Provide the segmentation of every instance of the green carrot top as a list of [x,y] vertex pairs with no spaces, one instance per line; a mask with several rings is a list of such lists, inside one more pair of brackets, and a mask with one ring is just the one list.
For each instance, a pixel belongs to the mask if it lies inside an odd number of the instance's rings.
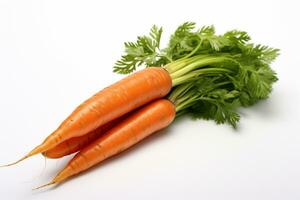
[[278,80],[276,74],[269,66],[279,54],[279,50],[262,45],[256,45],[250,42],[250,37],[246,32],[235,30],[229,31],[222,35],[217,35],[213,26],[205,26],[195,31],[195,23],[187,22],[178,27],[171,36],[167,47],[161,49],[160,44],[162,29],[155,26],[152,27],[149,36],[142,36],[138,37],[136,42],[129,42],[125,43],[125,54],[116,63],[114,67],[114,72],[125,74],[133,72],[140,66],[148,67],[153,66],[163,67],[168,71],[172,79],[173,88],[168,97],[176,106],[177,116],[189,114],[196,118],[208,119],[212,119],[218,123],[228,123],[235,127],[240,118],[237,109],[241,106],[250,106],[262,99],[266,99],[269,95],[272,89],[272,84]]

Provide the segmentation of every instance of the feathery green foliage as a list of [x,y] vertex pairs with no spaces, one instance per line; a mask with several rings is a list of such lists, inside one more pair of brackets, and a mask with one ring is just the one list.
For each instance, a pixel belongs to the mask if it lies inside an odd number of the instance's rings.
[[189,114],[196,118],[208,119],[212,119],[219,123],[228,123],[235,127],[240,118],[237,109],[241,106],[249,106],[254,104],[259,100],[267,98],[272,90],[272,84],[277,81],[276,73],[269,66],[279,54],[279,50],[262,45],[256,45],[250,42],[251,38],[246,32],[237,30],[228,31],[222,35],[216,35],[214,26],[205,26],[196,30],[196,24],[192,22],[186,22],[179,26],[171,36],[167,47],[161,49],[160,42],[163,29],[153,25],[149,36],[138,37],[137,41],[125,43],[125,54],[116,64],[114,68],[114,72],[125,74],[131,73],[140,66],[148,67],[151,66],[163,67],[169,72],[173,82],[173,88],[168,97],[176,106],[178,116],[185,114]]

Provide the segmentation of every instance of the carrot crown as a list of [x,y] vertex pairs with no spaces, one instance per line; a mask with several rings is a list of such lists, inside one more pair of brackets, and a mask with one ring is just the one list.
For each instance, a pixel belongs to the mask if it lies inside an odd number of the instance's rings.
[[160,44],[162,32],[162,28],[155,26],[152,27],[149,36],[142,36],[138,37],[136,42],[129,42],[125,43],[125,55],[114,65],[114,72],[123,74],[127,74],[136,70],[140,66],[148,67],[153,66],[157,66],[165,68],[169,73],[172,80],[173,88],[168,97],[176,106],[177,116],[185,114],[191,114],[194,118],[212,119],[219,123],[228,123],[235,127],[240,118],[237,109],[241,106],[249,106],[254,104],[261,99],[266,99],[272,90],[272,84],[278,80],[276,74],[269,66],[279,54],[279,50],[262,45],[256,45],[250,42],[250,37],[246,32],[235,30],[229,31],[221,35],[217,35],[213,26],[205,26],[195,31],[195,23],[187,22],[178,27],[171,36],[167,47],[161,49]]

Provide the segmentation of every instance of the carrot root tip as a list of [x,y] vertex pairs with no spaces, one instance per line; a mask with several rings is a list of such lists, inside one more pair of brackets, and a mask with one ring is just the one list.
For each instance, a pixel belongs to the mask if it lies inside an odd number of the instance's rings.
[[24,160],[32,156],[42,152],[41,149],[41,148],[44,146],[40,145],[38,146],[31,151],[23,157],[20,159],[12,163],[4,165],[0,165],[0,167],[6,167],[15,165]]
[[0,167],[7,167],[15,165],[29,157],[31,156],[29,155],[27,155],[18,160],[12,163],[3,165],[0,165]]
[[48,186],[52,185],[56,183],[55,181],[52,181],[48,183],[37,187],[32,189],[33,190],[37,190]]

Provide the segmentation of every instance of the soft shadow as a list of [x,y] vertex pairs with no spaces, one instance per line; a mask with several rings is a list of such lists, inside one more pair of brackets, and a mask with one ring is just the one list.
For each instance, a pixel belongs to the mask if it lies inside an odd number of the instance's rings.
[[[65,181],[59,184],[54,185],[44,189],[43,188],[40,192],[38,191],[33,192],[36,194],[46,192],[44,191],[49,191],[53,190],[67,182],[77,178],[78,177],[83,176],[87,173],[92,173],[102,167],[108,166],[115,162],[122,159],[126,159],[126,156],[133,154],[141,149],[151,145],[161,139],[169,137],[172,132],[172,126],[170,126],[153,134],[149,136],[133,146],[126,150],[103,161],[87,170],[71,177]],[[181,121],[186,117],[181,117],[176,119],[173,123],[176,121],[176,123],[177,123]]]
[[279,105],[274,98],[270,99],[268,99],[262,100],[253,105],[249,107],[243,108],[240,110],[240,114],[243,116],[247,116],[247,112],[248,110],[253,112],[258,115],[261,116],[268,118],[272,118],[280,116],[280,109],[282,108],[277,106]]

